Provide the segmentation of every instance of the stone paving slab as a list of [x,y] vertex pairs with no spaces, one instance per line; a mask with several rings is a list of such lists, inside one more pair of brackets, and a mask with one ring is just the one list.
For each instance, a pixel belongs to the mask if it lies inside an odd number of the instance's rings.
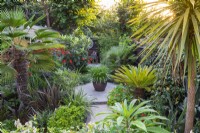
[[87,122],[87,124],[90,123],[94,123],[104,119],[107,115],[107,114],[100,115],[96,116],[97,114],[102,113],[110,113],[111,112],[109,108],[106,104],[102,105],[95,105],[95,106],[91,108],[92,112],[93,113],[88,116],[86,124]]
[[116,84],[110,83],[108,81],[105,91],[99,92],[94,90],[93,84],[91,83],[90,83],[76,87],[76,91],[84,90],[83,91],[83,93],[87,95],[86,96],[89,100],[93,100],[93,103],[96,104],[102,104],[100,103],[104,104],[107,103],[107,97],[110,91],[116,87]]

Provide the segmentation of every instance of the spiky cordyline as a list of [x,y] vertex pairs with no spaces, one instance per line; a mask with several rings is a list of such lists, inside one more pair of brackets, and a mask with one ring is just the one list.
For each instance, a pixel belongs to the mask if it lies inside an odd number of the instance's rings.
[[[179,66],[181,59],[184,59],[184,73],[187,69],[188,75],[188,93],[187,108],[185,129],[185,133],[189,133],[193,127],[194,114],[195,98],[195,85],[194,81],[196,77],[196,60],[200,58],[200,0],[169,0],[166,2],[161,1],[150,3],[146,3],[141,6],[146,12],[134,19],[129,22],[133,24],[140,22],[144,24],[137,32],[132,35],[139,38],[144,35],[146,38],[141,44],[141,46],[147,44],[145,50],[142,52],[147,54],[144,57],[145,60],[154,50],[157,50],[158,52],[157,60],[162,58],[167,54],[167,58],[166,62],[173,57],[174,61],[174,71],[178,65]],[[151,20],[158,16],[163,16],[156,23],[150,23]],[[159,5],[163,4],[164,2],[167,6],[161,6],[158,8],[152,8],[156,6],[154,5]],[[161,15],[166,11],[170,11],[171,13],[165,16]],[[151,8],[153,10],[147,10]]]

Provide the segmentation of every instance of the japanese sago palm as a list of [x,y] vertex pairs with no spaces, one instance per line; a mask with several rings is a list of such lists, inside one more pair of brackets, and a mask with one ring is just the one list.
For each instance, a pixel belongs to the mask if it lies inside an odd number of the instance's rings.
[[150,67],[145,66],[143,67],[139,65],[138,67],[130,66],[123,66],[117,69],[115,73],[112,77],[113,78],[115,82],[122,83],[128,86],[134,91],[135,95],[137,95],[141,98],[145,97],[142,95],[145,95],[140,93],[144,93],[144,89],[148,91],[150,91],[152,87],[156,80],[156,77],[155,70]]
[[[18,96],[20,100],[24,105],[28,105],[30,101],[29,96],[29,92],[27,87],[28,85],[28,70],[31,69],[38,71],[49,71],[54,69],[54,61],[50,52],[49,49],[54,48],[58,48],[63,47],[62,45],[57,43],[55,39],[59,37],[59,33],[48,29],[43,29],[31,31],[33,26],[44,17],[41,17],[33,21],[34,17],[27,21],[24,14],[22,10],[17,9],[12,11],[0,11],[0,38],[2,43],[0,45],[7,45],[0,52],[0,72],[1,78],[16,78],[16,85]],[[29,34],[32,32],[33,36]]]
[[[167,56],[165,62],[167,63],[172,58],[174,63],[173,62],[174,67],[173,72],[179,66],[182,60],[184,60],[184,75],[187,70],[188,84],[187,107],[185,127],[185,133],[189,133],[192,129],[193,125],[195,109],[195,86],[196,70],[197,66],[196,61],[200,59],[200,0],[170,0],[166,1],[161,1],[149,3],[142,4],[143,12],[137,17],[131,20],[130,23],[134,25],[142,22],[143,26],[132,35],[137,38],[145,37],[144,41],[139,46],[145,46],[145,50],[142,52],[146,54],[145,55],[144,60],[156,50],[157,50],[158,55],[156,60],[161,59],[161,61],[166,54]],[[160,20],[156,23],[152,23],[156,20]]]

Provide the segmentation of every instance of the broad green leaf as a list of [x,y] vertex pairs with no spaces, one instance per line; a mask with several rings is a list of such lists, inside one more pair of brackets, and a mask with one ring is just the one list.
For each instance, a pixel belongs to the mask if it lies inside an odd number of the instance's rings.
[[117,118],[117,125],[120,126],[124,118],[125,117],[121,116]]
[[146,133],[147,131],[147,129],[144,123],[140,121],[137,120],[130,123],[133,125],[134,125],[139,128],[145,131]]
[[170,133],[170,132],[160,127],[147,127],[147,131],[151,133]]

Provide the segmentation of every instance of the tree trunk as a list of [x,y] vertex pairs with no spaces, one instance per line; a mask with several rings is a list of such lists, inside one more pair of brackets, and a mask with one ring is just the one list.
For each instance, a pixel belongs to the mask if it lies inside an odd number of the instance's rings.
[[184,133],[190,133],[190,132],[193,128],[194,121],[195,109],[195,86],[196,70],[196,62],[195,57],[192,57],[191,64],[192,64],[191,67],[191,75],[187,75],[190,76],[190,84],[188,89],[187,98],[187,107],[186,116],[185,129]]
[[47,27],[50,27],[50,20],[48,7],[46,3],[45,4],[45,0],[42,0],[42,4],[44,9],[44,13],[46,14],[46,21]]
[[30,99],[28,88],[28,62],[25,58],[25,52],[18,50],[15,49],[14,52],[14,57],[15,59],[13,63],[13,66],[17,73],[16,80],[17,91],[19,99],[25,106],[28,105],[29,105]]
[[24,1],[25,5],[24,3],[25,7],[25,14],[27,21],[29,18],[29,11],[28,7],[27,7],[30,1],[29,0],[26,0]]

